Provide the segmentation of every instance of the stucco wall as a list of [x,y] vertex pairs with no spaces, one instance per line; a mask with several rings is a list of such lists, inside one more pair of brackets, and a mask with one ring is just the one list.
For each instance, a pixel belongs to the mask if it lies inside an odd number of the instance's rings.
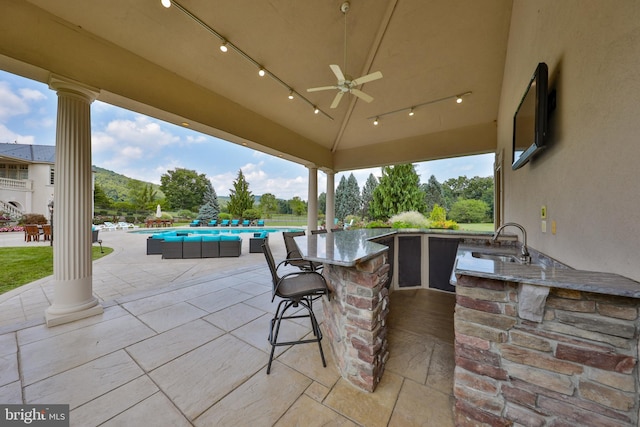
[[[509,43],[498,120],[498,150],[503,150],[504,164],[504,220],[522,223],[528,231],[529,245],[575,268],[618,273],[640,281],[640,172],[638,167],[640,154],[640,2],[633,0],[549,0],[539,1],[515,0],[513,9]],[[557,89],[557,107],[550,121],[551,129],[550,146],[538,158],[516,171],[510,169],[513,114],[538,62],[546,62],[549,68],[550,84]],[[540,207],[547,206],[547,233],[541,231]],[[552,235],[551,222],[556,221],[557,233]]]

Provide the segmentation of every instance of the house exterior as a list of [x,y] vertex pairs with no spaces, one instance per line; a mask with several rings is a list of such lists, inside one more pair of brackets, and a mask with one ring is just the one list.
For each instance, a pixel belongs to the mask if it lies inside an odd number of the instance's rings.
[[54,196],[55,146],[18,144],[19,143],[0,143],[0,212],[4,212],[5,216],[15,219],[26,213],[35,213],[49,217],[48,205]]

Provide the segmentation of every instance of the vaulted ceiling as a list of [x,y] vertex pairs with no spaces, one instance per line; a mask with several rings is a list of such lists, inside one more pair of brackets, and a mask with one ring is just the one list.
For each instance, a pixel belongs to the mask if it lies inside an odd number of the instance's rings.
[[[101,90],[98,99],[206,133],[304,164],[336,171],[489,152],[496,148],[496,123],[508,37],[512,2],[508,0],[351,0],[346,25],[347,52],[345,65],[345,17],[341,10],[342,0],[302,1],[280,0],[182,0],[165,9],[158,0],[0,0],[0,69],[47,83],[50,73],[70,78]],[[336,64],[354,78],[379,70],[384,77],[359,87],[374,98],[370,104],[352,95],[345,95],[337,108],[330,108],[337,90],[308,93],[305,89],[337,83],[329,64]],[[219,34],[241,51],[219,52]],[[256,63],[267,69],[267,77],[258,77]],[[454,96],[468,93],[459,105]],[[294,100],[288,100],[289,88],[295,92]],[[379,117],[379,126],[373,126],[374,117]],[[322,111],[314,115],[313,105]],[[414,105],[414,116],[407,114]]]

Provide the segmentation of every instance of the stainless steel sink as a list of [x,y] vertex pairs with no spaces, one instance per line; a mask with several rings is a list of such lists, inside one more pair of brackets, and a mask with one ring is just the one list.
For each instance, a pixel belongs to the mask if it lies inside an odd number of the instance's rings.
[[472,252],[472,256],[475,258],[485,259],[490,260],[503,262],[510,263],[522,263],[518,257],[510,254],[496,253],[476,252]]

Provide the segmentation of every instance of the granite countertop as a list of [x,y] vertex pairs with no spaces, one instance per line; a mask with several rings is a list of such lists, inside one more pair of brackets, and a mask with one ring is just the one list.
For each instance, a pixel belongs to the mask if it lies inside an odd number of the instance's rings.
[[421,234],[453,236],[470,239],[478,238],[487,239],[493,235],[489,232],[471,232],[451,230],[429,229],[408,229],[374,228],[372,229],[357,229],[313,235],[298,236],[294,238],[303,258],[310,261],[350,267],[374,257],[387,250],[387,246],[371,241],[376,239],[399,234]]
[[517,248],[506,248],[495,249],[484,246],[460,245],[458,251],[451,284],[455,285],[455,275],[463,275],[544,286],[635,298],[640,298],[640,283],[617,274],[581,270],[577,270],[555,263],[545,263],[543,259],[539,262],[535,259],[529,265],[474,257],[473,252],[493,253],[498,252],[518,256]]

